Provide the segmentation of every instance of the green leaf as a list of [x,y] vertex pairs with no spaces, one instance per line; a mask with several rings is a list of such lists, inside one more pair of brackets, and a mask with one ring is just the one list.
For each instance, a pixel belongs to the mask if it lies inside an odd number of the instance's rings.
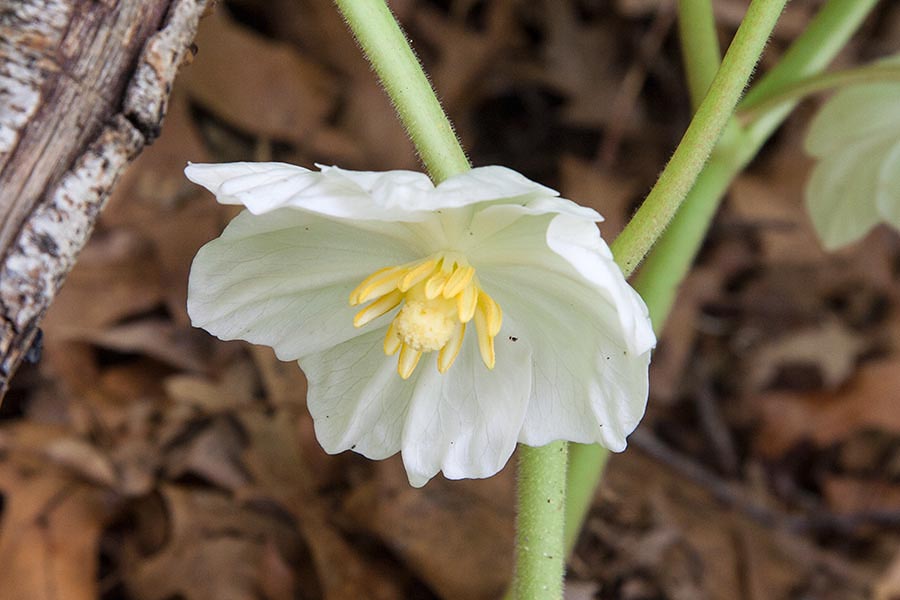
[[[878,82],[857,85],[843,89],[826,102],[811,123],[805,142],[806,152],[818,159],[806,188],[806,204],[814,226],[824,246],[832,250],[859,240],[878,223],[885,222],[900,228],[900,83]],[[900,57],[892,57],[889,62],[896,62]]]

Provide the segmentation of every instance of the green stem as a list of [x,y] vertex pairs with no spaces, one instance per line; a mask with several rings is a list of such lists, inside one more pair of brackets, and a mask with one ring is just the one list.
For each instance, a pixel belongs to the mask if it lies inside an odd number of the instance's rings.
[[430,175],[436,183],[470,169],[470,164],[423,70],[399,25],[384,0],[334,0],[337,6],[377,74]]
[[[734,134],[726,133],[676,215],[643,265],[634,285],[647,304],[656,332],[661,331],[671,308],[678,287],[694,260],[720,202],[732,180],[758,152],[760,148],[789,112],[782,108],[779,115],[767,114],[765,126]],[[793,81],[789,74],[794,73],[797,78],[823,70],[859,27],[878,0],[829,0],[776,66],[758,84],[771,91]],[[566,547],[569,552],[573,548],[594,492],[594,487],[572,480],[576,473],[589,473],[594,481],[600,478],[607,452],[601,448],[573,444],[571,449],[570,482],[567,499]]]
[[516,569],[514,583],[515,598],[522,600],[562,600],[565,553],[563,535],[566,487],[565,477],[568,451],[568,444],[562,440],[541,447],[519,446],[518,502],[516,560]]
[[730,119],[744,89],[781,12],[788,0],[753,0],[741,24],[705,97],[672,157],[655,185],[633,218],[611,246],[618,265],[627,276],[634,270],[661,234],[690,190]]
[[740,121],[748,124],[761,118],[769,112],[778,108],[783,104],[798,102],[810,95],[835,88],[864,83],[893,82],[900,82],[900,65],[877,63],[850,69],[810,76],[775,90],[769,96],[755,96],[752,102],[740,103],[737,116]]
[[721,63],[721,54],[711,0],[678,0],[678,11],[679,37],[681,43],[682,56],[693,108],[697,108],[705,97],[712,81]]
[[[878,0],[829,0],[823,7],[803,33],[791,46],[776,65],[746,95],[744,102],[751,106],[759,98],[777,94],[778,90],[800,79],[823,71],[836,55],[846,44],[878,2]],[[761,146],[771,135],[796,106],[796,102],[788,102],[757,120],[747,129],[747,134],[754,147]],[[754,149],[750,157],[756,154]]]
[[571,554],[592,502],[594,494],[601,480],[605,466],[610,454],[609,450],[598,444],[585,444],[571,443],[569,448],[570,458],[567,476],[567,500],[565,526],[565,546],[567,555]]

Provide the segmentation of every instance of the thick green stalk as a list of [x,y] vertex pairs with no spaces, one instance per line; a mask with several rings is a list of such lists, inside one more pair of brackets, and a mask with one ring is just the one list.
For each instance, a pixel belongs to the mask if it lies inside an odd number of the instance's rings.
[[[669,312],[678,287],[694,260],[722,197],[733,179],[758,152],[762,145],[790,112],[781,108],[776,116],[765,116],[766,124],[750,133],[733,131],[730,127],[671,223],[643,265],[635,283],[636,288],[646,302],[656,331],[660,332]],[[759,84],[772,93],[798,79],[821,71],[845,45],[878,0],[830,0],[785,54],[781,62],[767,74]],[[594,492],[594,488],[572,480],[576,473],[590,473],[593,481],[598,481],[606,461],[606,451],[597,446],[592,447],[573,444],[570,453],[570,485],[567,498],[566,542],[568,552],[573,548]]]
[[705,97],[712,81],[721,64],[721,54],[711,0],[678,0],[678,21],[682,55],[692,106],[696,109]]
[[787,0],[753,0],[739,28],[705,97],[673,155],[657,182],[633,218],[611,246],[618,265],[627,276],[634,270],[662,233],[690,190],[730,119],[754,68]]
[[405,36],[384,0],[334,0],[393,103],[400,119],[414,144],[431,177],[436,183],[469,169],[470,165],[449,121]]
[[566,554],[563,535],[566,487],[567,443],[562,440],[542,447],[519,446],[519,458],[516,567],[513,589],[518,600],[562,600],[564,567]]

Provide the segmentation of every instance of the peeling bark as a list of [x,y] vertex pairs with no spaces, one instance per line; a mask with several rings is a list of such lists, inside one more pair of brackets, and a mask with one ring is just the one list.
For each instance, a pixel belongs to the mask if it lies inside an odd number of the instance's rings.
[[116,179],[141,150],[157,136],[175,75],[188,50],[208,0],[0,0],[0,257],[0,399],[8,388],[8,381],[28,351],[40,321],[87,240]]

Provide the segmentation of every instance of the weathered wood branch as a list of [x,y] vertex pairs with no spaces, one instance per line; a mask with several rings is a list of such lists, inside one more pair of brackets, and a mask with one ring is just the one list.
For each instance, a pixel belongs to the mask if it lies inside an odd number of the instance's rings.
[[174,78],[189,48],[208,0],[0,0],[0,258],[0,399],[38,331],[38,325],[87,240],[114,183],[123,170],[158,133]]

